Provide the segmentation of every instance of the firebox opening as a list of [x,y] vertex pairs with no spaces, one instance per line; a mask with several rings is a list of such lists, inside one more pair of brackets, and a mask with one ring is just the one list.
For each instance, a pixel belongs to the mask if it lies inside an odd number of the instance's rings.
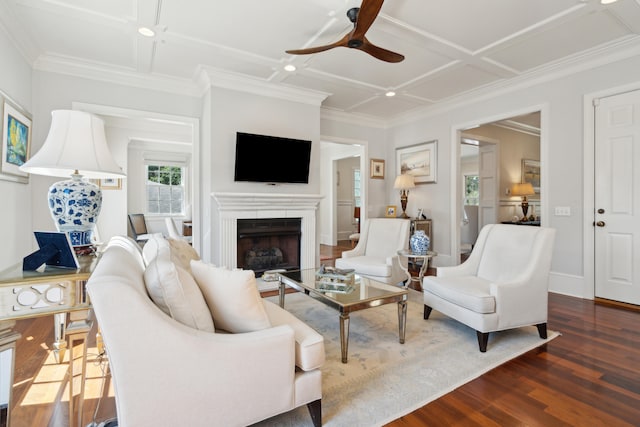
[[237,266],[240,268],[253,270],[258,278],[266,271],[276,269],[295,270],[300,268],[301,218],[267,218],[263,219],[237,219]]

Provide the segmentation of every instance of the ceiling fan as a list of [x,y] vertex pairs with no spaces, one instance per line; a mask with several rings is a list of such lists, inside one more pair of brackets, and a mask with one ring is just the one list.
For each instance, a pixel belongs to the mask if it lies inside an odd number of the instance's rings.
[[354,25],[354,29],[337,42],[327,45],[295,50],[287,50],[285,53],[299,55],[311,54],[325,51],[337,47],[347,47],[361,50],[380,60],[393,63],[401,62],[405,56],[377,46],[368,41],[365,34],[368,30],[376,18],[383,4],[384,0],[363,0],[360,8],[352,8],[347,11],[347,16]]

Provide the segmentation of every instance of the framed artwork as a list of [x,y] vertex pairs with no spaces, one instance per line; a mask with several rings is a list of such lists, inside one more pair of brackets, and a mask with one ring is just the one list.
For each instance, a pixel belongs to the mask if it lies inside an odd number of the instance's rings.
[[396,216],[397,207],[394,205],[388,205],[386,208],[385,217],[391,218],[395,218]]
[[397,175],[405,174],[409,174],[413,176],[416,184],[431,183],[436,183],[437,179],[437,140],[427,142],[405,147],[396,148],[396,157]]
[[382,159],[371,159],[370,164],[370,178],[377,179],[384,179],[385,165],[385,161]]
[[536,160],[522,159],[521,182],[527,182],[531,183],[533,187],[536,194],[540,194],[540,161]]
[[29,116],[5,100],[3,103],[2,138],[2,146],[0,151],[2,158],[0,165],[2,174],[9,174],[20,178],[12,180],[24,183],[28,183],[28,173],[22,171],[18,168],[27,161],[30,156],[31,134],[32,122]]
[[101,189],[106,190],[118,190],[122,188],[122,179],[120,178],[105,178],[99,180],[99,185]]

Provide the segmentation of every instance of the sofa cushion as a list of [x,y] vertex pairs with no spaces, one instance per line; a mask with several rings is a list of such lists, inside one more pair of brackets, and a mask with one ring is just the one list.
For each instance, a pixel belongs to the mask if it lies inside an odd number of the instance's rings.
[[191,261],[193,275],[202,292],[213,317],[216,327],[232,333],[250,332],[265,329],[271,327],[270,322],[265,310],[257,285],[254,272],[250,270],[232,270],[222,267],[218,267],[199,261]]
[[483,314],[494,313],[496,309],[495,297],[490,292],[491,282],[474,276],[453,276],[442,278],[431,276],[424,277],[422,285],[424,292],[428,292],[457,305],[468,309],[474,312]]
[[169,238],[167,240],[170,246],[171,260],[177,265],[181,267],[191,273],[191,266],[190,264],[191,260],[200,260],[200,257],[196,250],[187,242],[185,240]]
[[193,328],[209,332],[215,332],[213,319],[203,296],[195,280],[187,271],[171,262],[169,250],[166,248],[158,253],[146,268],[144,275],[146,289],[154,303],[164,312],[179,322]]

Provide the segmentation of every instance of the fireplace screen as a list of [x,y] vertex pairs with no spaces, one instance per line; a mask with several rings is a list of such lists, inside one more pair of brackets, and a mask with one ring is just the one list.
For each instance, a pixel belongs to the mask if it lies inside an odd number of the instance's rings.
[[239,268],[254,270],[258,277],[265,271],[275,269],[295,270],[300,268],[301,218],[268,218],[266,219],[238,219],[237,226],[237,264]]

